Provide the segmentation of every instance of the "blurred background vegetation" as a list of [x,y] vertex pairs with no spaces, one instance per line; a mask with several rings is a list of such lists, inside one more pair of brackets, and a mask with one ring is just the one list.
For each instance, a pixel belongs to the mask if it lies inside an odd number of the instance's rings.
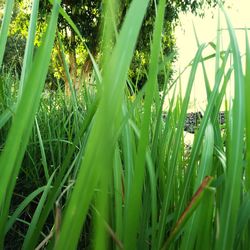
[[[68,61],[70,73],[75,89],[79,89],[83,82],[88,82],[92,71],[92,66],[90,58],[85,47],[70,25],[61,15],[58,24],[58,33],[47,78],[47,88],[51,90],[56,89],[60,86],[67,93],[69,93],[69,84],[63,64],[62,53],[64,52]],[[61,5],[73,21],[81,33],[89,50],[97,61],[101,57],[100,42],[102,39],[101,28],[102,10],[103,8],[101,0],[96,1],[90,0],[63,0]],[[176,42],[174,32],[175,28],[178,23],[179,14],[182,12],[191,12],[197,15],[203,16],[208,8],[216,6],[216,0],[203,1],[205,0],[193,1],[174,0],[176,1],[166,1],[166,7],[164,27],[164,31],[162,34],[162,54],[166,56],[174,53],[171,62],[162,63],[160,68],[162,75],[159,73],[159,88],[163,86],[163,75],[164,70],[170,70],[170,77],[173,72],[172,64],[176,59],[177,54]],[[24,53],[32,4],[32,1],[25,0],[16,1],[9,34],[6,51],[4,57],[3,68],[11,68],[13,73],[21,76],[22,60]],[[143,23],[138,40],[136,49],[129,73],[129,77],[133,86],[132,91],[140,89],[146,81],[149,59],[150,46],[156,9],[158,1],[152,0]],[[51,10],[51,4],[49,0],[45,0],[40,2],[35,45],[37,48],[41,43],[41,38],[46,29],[46,21]],[[131,0],[121,1],[117,15],[118,22],[118,30],[121,25],[124,18],[129,7]],[[0,16],[3,11],[4,1],[0,1]],[[63,47],[59,47],[59,36],[63,43]]]

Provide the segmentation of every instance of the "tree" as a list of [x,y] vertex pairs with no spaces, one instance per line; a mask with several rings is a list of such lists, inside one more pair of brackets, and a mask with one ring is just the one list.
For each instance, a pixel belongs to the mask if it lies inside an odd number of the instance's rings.
[[[73,21],[82,35],[89,49],[94,57],[98,56],[99,48],[99,33],[101,21],[102,9],[102,1],[82,0],[63,0],[61,4],[62,7],[67,13]],[[88,77],[91,70],[91,61],[89,57],[85,47],[82,45],[82,41],[77,36],[72,28],[64,18],[60,15],[58,25],[58,30],[64,46],[64,51],[67,53],[70,67],[69,69],[72,80],[76,89],[79,88],[80,82],[83,78],[85,81]],[[51,4],[47,1],[42,1],[40,4],[40,18],[46,18],[47,13],[49,13],[51,8]],[[55,57],[55,64],[59,62],[62,66],[62,51],[57,43],[57,51],[54,51],[56,55]],[[65,84],[65,89],[68,94],[69,91],[68,80],[62,69],[61,73],[64,77]],[[60,71],[59,74],[60,77]]]
[[[83,36],[87,45],[94,57],[98,57],[101,37],[101,24],[103,5],[103,0],[63,0],[61,5],[73,21]],[[70,68],[70,73],[76,88],[79,83],[80,79],[86,79],[88,74],[92,70],[90,58],[88,56],[87,52],[82,43],[68,23],[61,15],[58,24],[58,30],[63,43],[63,47],[68,57]],[[216,6],[217,0],[184,0],[166,0],[166,7],[165,22],[162,43],[163,53],[166,55],[175,52],[175,43],[174,30],[177,23],[180,12],[191,12],[197,15],[204,15],[206,8]],[[150,44],[155,17],[156,7],[158,0],[151,0],[146,16],[141,29],[134,57],[129,75],[133,82],[137,82],[139,89],[145,81],[146,76],[143,72],[147,67],[149,58]],[[62,54],[58,42],[54,50],[54,71],[58,77],[63,77],[67,84],[67,79],[62,66]],[[125,0],[120,2],[120,8],[117,14],[118,18],[117,29],[119,30],[126,13],[132,0]],[[40,1],[39,20],[40,26],[46,18],[51,8],[51,4],[48,0]],[[25,21],[20,19],[22,5],[26,0],[19,0],[19,13],[16,17],[15,27],[22,27],[22,30],[25,30],[23,26]],[[137,77],[141,71],[141,76]],[[66,89],[69,89],[66,83]],[[171,65],[166,66],[171,68]]]

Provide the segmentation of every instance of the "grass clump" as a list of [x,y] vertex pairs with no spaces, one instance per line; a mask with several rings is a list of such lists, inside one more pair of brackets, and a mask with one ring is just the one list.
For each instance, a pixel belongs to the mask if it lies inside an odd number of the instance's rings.
[[[75,95],[72,81],[65,62],[72,94],[70,99],[60,91],[48,94],[43,90],[56,31],[57,19],[60,12],[80,37],[79,31],[60,6],[60,1],[54,1],[51,15],[42,45],[34,55],[32,42],[26,46],[26,58],[21,79],[13,88],[8,85],[8,73],[1,78],[1,113],[0,120],[1,146],[0,166],[1,170],[0,193],[0,248],[39,249],[43,248],[66,249],[86,248],[105,249],[250,249],[249,205],[249,123],[248,104],[249,66],[250,56],[248,39],[246,39],[246,71],[244,71],[236,37],[229,19],[225,13],[231,43],[226,51],[221,51],[219,44],[221,35],[218,31],[218,43],[200,44],[197,36],[197,52],[190,64],[190,74],[185,96],[179,94],[176,82],[169,84],[169,72],[165,72],[163,96],[159,93],[157,79],[160,63],[166,63],[165,55],[161,55],[161,40],[165,11],[165,0],[159,0],[153,33],[147,84],[131,99],[126,82],[137,39],[149,1],[137,0],[132,3],[118,35],[114,29],[115,20],[110,18],[115,11],[114,1],[108,1],[104,7],[105,28],[103,44],[103,56],[99,66],[92,57],[94,67],[93,84],[96,89],[90,92],[87,85],[82,95]],[[190,153],[186,153],[183,132],[191,93],[199,65],[202,65],[207,96],[207,106],[193,142]],[[229,82],[233,78],[234,90],[224,132],[220,130],[218,116]],[[207,76],[206,61],[215,58],[216,72],[212,85]],[[2,23],[0,51],[4,50],[8,26],[8,21]],[[34,6],[29,35],[32,41],[37,10]],[[204,53],[209,45],[216,51],[212,56],[204,57]],[[163,116],[164,99],[169,99],[167,116]],[[114,40],[114,47],[106,46]],[[12,245],[14,236],[18,245]]]

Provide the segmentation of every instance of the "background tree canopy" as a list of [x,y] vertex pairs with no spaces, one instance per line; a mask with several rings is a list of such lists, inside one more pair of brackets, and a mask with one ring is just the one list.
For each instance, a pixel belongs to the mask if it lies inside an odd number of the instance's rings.
[[[63,0],[61,5],[73,21],[83,36],[88,48],[98,61],[100,54],[100,42],[102,37],[101,30],[103,2],[100,0]],[[70,73],[77,89],[82,80],[86,80],[92,69],[90,59],[85,48],[80,40],[66,21],[60,16],[58,24],[58,31],[63,43],[63,48],[68,56],[68,60],[70,67]],[[214,7],[216,4],[216,0],[210,0],[206,1],[202,0],[176,0],[174,1],[166,0],[166,10],[164,28],[164,32],[162,35],[162,41],[163,55],[166,56],[176,52],[175,43],[174,30],[177,23],[180,12],[191,12],[197,15],[203,15],[208,7]],[[132,83],[139,88],[143,85],[146,79],[145,71],[147,70],[152,32],[155,16],[157,0],[152,0],[147,12],[139,37],[135,54],[129,74]],[[27,37],[28,23],[30,12],[30,1],[26,0],[19,0],[16,4],[12,27],[8,45],[8,54],[5,55],[5,64],[19,64],[14,66],[20,71],[20,62],[24,49],[24,44],[23,40]],[[66,84],[67,89],[67,80],[61,56],[60,47],[57,40],[54,48],[50,73],[50,79],[55,78],[63,80]],[[40,1],[38,29],[36,40],[36,46],[39,46],[41,35],[45,29],[44,24],[52,7],[48,0]],[[116,13],[117,19],[116,29],[119,31],[124,17],[132,0],[121,1],[118,13]],[[171,65],[164,65],[165,69],[171,70]]]

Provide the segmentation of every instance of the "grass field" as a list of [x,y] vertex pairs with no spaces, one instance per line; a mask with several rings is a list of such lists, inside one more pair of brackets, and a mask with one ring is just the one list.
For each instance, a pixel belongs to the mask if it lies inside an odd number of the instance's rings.
[[[197,37],[197,52],[187,67],[191,69],[185,95],[181,96],[178,90],[179,79],[170,82],[166,71],[163,96],[159,94],[157,79],[159,63],[169,63],[161,51],[161,33],[163,28],[165,0],[159,1],[152,40],[148,79],[143,89],[131,97],[127,88],[127,75],[149,0],[134,0],[125,18],[118,36],[113,32],[112,7],[112,0],[104,11],[107,28],[102,43],[104,48],[101,63],[96,63],[93,57],[94,70],[91,85],[96,86],[90,90],[87,85],[79,95],[75,93],[71,84],[71,97],[66,97],[62,91],[46,92],[44,86],[56,33],[58,15],[64,15],[80,37],[79,31],[70,21],[66,13],[59,7],[60,1],[55,0],[42,45],[34,52],[33,43],[36,19],[31,21],[20,81],[2,67],[0,89],[0,249],[133,249],[214,249],[218,250],[239,249],[250,249],[250,101],[247,97],[250,92],[250,50],[247,30],[245,55],[240,54],[236,35],[229,18],[221,6],[222,17],[226,19],[230,40],[227,50],[220,50],[221,34],[218,30],[216,43],[201,44]],[[202,66],[207,97],[207,105],[200,126],[196,133],[190,152],[185,149],[183,130],[191,93],[199,64]],[[14,0],[8,0],[0,35],[0,66],[3,58]],[[234,81],[234,96],[227,97],[228,106],[225,131],[221,131],[217,117],[223,102],[229,81]],[[215,59],[216,74],[213,82],[208,82],[206,61]],[[203,53],[209,46],[215,50],[211,56],[203,57]],[[167,116],[162,118],[164,99],[168,100]],[[32,11],[34,18],[38,10],[34,4]],[[115,47],[106,46],[113,39]]]

